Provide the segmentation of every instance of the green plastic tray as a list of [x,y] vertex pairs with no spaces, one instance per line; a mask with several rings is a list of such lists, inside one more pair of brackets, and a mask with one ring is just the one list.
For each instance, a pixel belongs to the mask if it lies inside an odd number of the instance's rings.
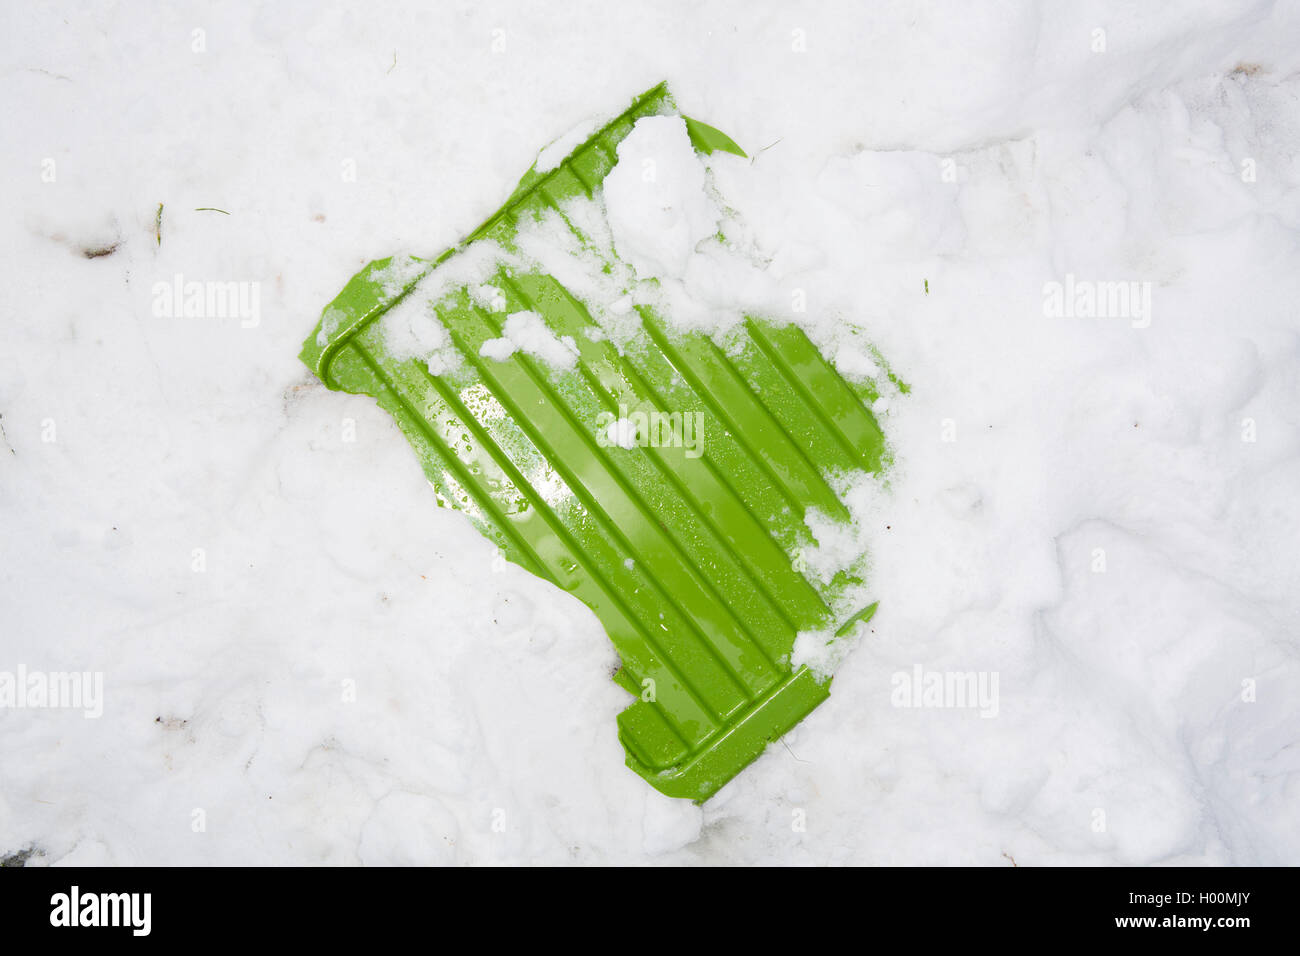
[[[664,794],[699,800],[709,797],[828,696],[828,685],[789,661],[798,631],[826,629],[846,633],[875,609],[835,614],[848,577],[825,584],[802,572],[801,552],[815,544],[803,520],[809,507],[844,521],[849,516],[832,486],[835,474],[881,469],[885,443],[867,404],[874,392],[846,384],[799,329],[750,318],[725,350],[701,334],[679,334],[659,315],[639,307],[642,332],[620,353],[611,342],[587,335],[594,323],[583,303],[550,275],[503,268],[490,282],[506,300],[485,308],[463,287],[433,304],[462,360],[457,371],[435,376],[420,359],[394,359],[376,320],[407,296],[419,296],[424,277],[477,239],[488,238],[510,249],[519,223],[575,200],[594,199],[617,159],[616,146],[639,118],[676,112],[665,85],[651,89],[548,172],[530,170],[505,205],[459,245],[433,260],[378,260],[359,272],[327,308],[300,356],[329,388],[370,395],[393,416],[417,453],[442,505],[464,511],[510,560],[581,599],[600,619],[621,658],[615,681],[638,698],[618,718],[628,765]],[[484,341],[500,336],[506,315],[535,311],[558,336],[571,336],[579,354],[574,368],[557,370],[521,352],[499,362],[479,354]],[[625,448],[601,440],[602,431],[622,409],[668,430],[644,446]],[[733,141],[709,125],[686,120],[697,150],[743,153]],[[671,434],[688,415],[702,426],[702,445],[692,449]]]

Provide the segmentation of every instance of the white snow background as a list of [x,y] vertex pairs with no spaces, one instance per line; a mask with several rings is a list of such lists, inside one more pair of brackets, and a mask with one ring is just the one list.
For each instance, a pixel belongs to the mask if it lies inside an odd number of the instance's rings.
[[[0,710],[0,855],[29,852],[31,863],[493,863],[1300,864],[1300,7],[1291,2],[813,3],[482,3],[9,3],[0,15],[2,343],[0,356],[0,670],[103,671],[103,717],[71,710]],[[683,112],[722,128],[754,159],[724,164],[726,195],[772,283],[805,291],[810,319],[871,341],[914,390],[881,418],[897,457],[888,494],[856,502],[881,610],[838,672],[830,700],[703,807],[661,797],[624,766],[614,721],[628,696],[609,681],[615,653],[589,610],[495,555],[462,515],[438,508],[407,441],[370,399],[326,391],[296,358],[321,309],[363,263],[394,253],[438,254],[495,211],[542,147],[666,78]],[[260,319],[155,317],[150,288],[180,273],[188,280],[258,282]],[[1150,282],[1151,321],[1046,315],[1043,286],[1066,279]],[[915,669],[998,675],[998,710],[896,707],[897,676]]]

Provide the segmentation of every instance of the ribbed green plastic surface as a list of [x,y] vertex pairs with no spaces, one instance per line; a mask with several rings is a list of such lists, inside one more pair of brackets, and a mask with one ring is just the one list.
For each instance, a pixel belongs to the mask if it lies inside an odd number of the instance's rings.
[[[408,295],[420,296],[420,279],[466,245],[485,236],[509,248],[520,220],[596,194],[617,159],[616,146],[639,118],[674,111],[663,85],[649,91],[548,173],[529,172],[505,206],[456,248],[421,266],[401,288],[391,289],[391,259],[373,263],[350,281],[303,347],[302,359],[331,388],[372,395],[391,413],[415,449],[442,504],[464,511],[510,560],[582,599],[597,614],[623,661],[615,680],[639,699],[619,716],[619,733],[630,766],[664,794],[701,800],[711,795],[829,695],[806,668],[792,670],[789,657],[797,632],[841,625],[832,609],[844,580],[825,585],[800,573],[800,553],[814,543],[803,520],[809,507],[845,520],[831,475],[880,469],[885,445],[866,403],[873,394],[847,385],[800,330],[751,319],[725,351],[704,335],[682,335],[648,309],[638,309],[643,332],[621,351],[598,333],[585,305],[549,274],[503,268],[489,281],[505,299],[486,309],[465,288],[437,301],[437,314],[462,359],[457,371],[434,376],[423,361],[391,357],[378,318]],[[575,367],[557,370],[524,353],[499,361],[480,355],[483,342],[500,337],[507,315],[535,311],[558,336],[571,336],[579,352]],[[656,439],[628,449],[602,440],[610,419],[626,416]],[[690,120],[697,149],[740,151],[722,132]]]

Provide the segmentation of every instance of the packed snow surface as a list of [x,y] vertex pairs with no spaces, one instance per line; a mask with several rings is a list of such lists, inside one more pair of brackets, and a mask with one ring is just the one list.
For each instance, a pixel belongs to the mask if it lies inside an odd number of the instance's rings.
[[[637,863],[1298,864],[1300,851],[1300,10],[1286,2],[974,4],[576,4],[468,3],[23,5],[8,13],[0,76],[6,109],[0,434],[0,856],[31,850],[36,863]],[[497,208],[545,144],[544,164],[662,78],[685,113],[722,128],[750,153],[685,164],[679,120],[646,122],[625,140],[588,231],[629,263],[606,271],[557,244],[567,225],[543,221],[518,245],[584,299],[615,345],[635,338],[642,304],[721,336],[748,309],[800,324],[849,379],[881,382],[885,364],[912,390],[883,392],[878,411],[895,457],[885,483],[844,479],[852,525],[820,528],[805,567],[818,576],[865,551],[879,610],[852,647],[807,634],[795,652],[836,672],[831,698],[703,807],[661,797],[624,766],[614,721],[629,696],[610,681],[614,650],[587,608],[504,560],[458,511],[440,508],[399,428],[371,399],[327,391],[296,358],[322,308],[366,261],[394,254],[387,281],[396,293]],[[426,293],[385,315],[384,335],[437,370],[453,359]],[[101,674],[101,707],[18,706],[13,678],[20,672]],[[490,286],[500,249],[439,278],[509,322]],[[167,308],[159,290],[200,282],[198,310]]]
[[717,231],[720,214],[705,192],[705,170],[692,147],[682,118],[675,116],[644,117],[618,145],[618,163],[602,183],[616,252],[623,261],[630,263],[640,277],[682,278],[696,245]]

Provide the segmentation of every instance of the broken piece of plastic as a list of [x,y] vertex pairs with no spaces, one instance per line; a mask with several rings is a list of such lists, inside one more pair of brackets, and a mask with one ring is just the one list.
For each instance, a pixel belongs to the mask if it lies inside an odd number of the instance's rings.
[[[638,699],[617,720],[628,765],[665,795],[707,799],[828,696],[828,684],[790,661],[799,631],[852,627],[872,614],[875,605],[846,619],[834,611],[840,581],[824,582],[805,570],[802,553],[815,544],[804,521],[810,508],[843,521],[849,516],[829,476],[881,469],[884,440],[860,390],[846,382],[799,329],[750,318],[724,349],[704,334],[679,334],[663,316],[638,305],[641,333],[620,349],[600,333],[585,302],[551,274],[503,264],[488,280],[493,302],[467,286],[422,293],[421,282],[479,238],[510,248],[524,217],[539,217],[571,201],[595,201],[604,178],[618,161],[617,146],[640,118],[676,112],[662,84],[644,94],[551,169],[530,169],[505,205],[460,244],[433,260],[379,260],[359,272],[327,308],[300,356],[329,388],[371,395],[392,415],[416,451],[441,503],[465,512],[510,560],[580,598],[597,615],[622,659],[615,681]],[[457,361],[435,371],[422,358],[393,355],[377,320],[408,297],[426,295]],[[510,345],[506,317],[526,313],[568,350],[569,362],[552,363]],[[746,155],[727,135],[698,121],[686,120],[695,149]]]

